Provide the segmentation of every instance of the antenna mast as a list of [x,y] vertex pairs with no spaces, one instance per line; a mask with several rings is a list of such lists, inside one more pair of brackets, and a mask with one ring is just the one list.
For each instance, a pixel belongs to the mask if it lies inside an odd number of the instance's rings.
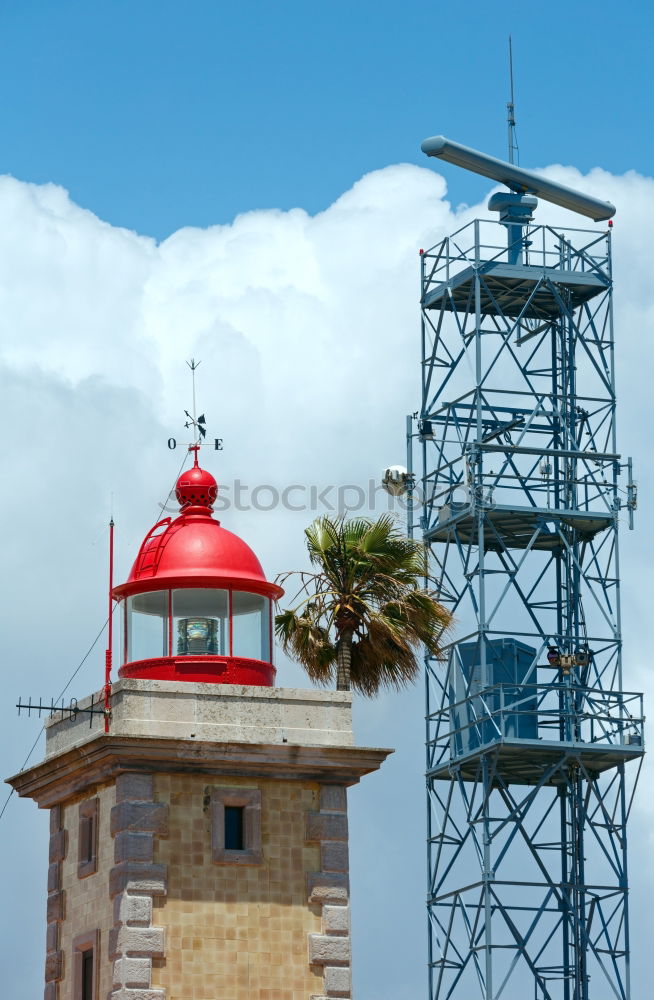
[[507,103],[508,143],[508,162],[513,165],[516,161],[516,153],[519,160],[519,150],[516,137],[516,126],[514,96],[513,62],[512,53],[512,36],[509,34],[509,66],[510,88],[510,99]]
[[109,525],[109,581],[108,604],[108,636],[107,649],[105,655],[104,715],[104,732],[109,733],[111,712],[110,704],[113,643],[113,580],[114,558],[114,522],[112,509]]
[[192,423],[194,435],[194,444],[198,445],[200,436],[198,429],[198,422],[196,418],[196,394],[195,373],[201,362],[193,358],[187,364],[191,371],[192,375]]

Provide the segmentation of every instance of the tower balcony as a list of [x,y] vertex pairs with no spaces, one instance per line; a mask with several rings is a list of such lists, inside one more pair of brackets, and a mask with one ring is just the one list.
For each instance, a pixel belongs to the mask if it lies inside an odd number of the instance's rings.
[[[483,542],[485,551],[501,551],[505,549],[527,549],[552,552],[565,548],[565,543],[561,528],[572,529],[580,541],[590,541],[615,522],[615,513],[606,510],[593,512],[588,510],[560,509],[511,504],[496,504],[484,508],[485,526]],[[440,507],[436,522],[426,530],[424,536],[427,541],[434,543],[458,542],[467,546],[476,546],[480,544],[479,531],[479,519],[476,508],[471,504],[450,503]]]
[[[480,310],[483,315],[501,314],[507,317],[551,321],[566,311],[579,307],[610,287],[608,233],[590,230],[574,229],[562,231],[543,225],[524,226],[514,244],[506,245],[506,228],[500,223],[489,220],[474,220],[423,254],[423,308],[429,310],[440,309],[465,313],[475,312],[475,279],[480,275]],[[562,299],[561,288],[566,292]]]
[[451,780],[455,773],[467,781],[478,781],[481,756],[493,751],[495,773],[509,784],[555,784],[563,779],[557,766],[564,758],[596,775],[644,754],[643,697],[641,693],[612,691],[575,685],[564,678],[552,683],[495,684],[478,690],[467,698],[456,700],[453,688],[446,703],[429,716],[432,735],[430,740],[428,778]]

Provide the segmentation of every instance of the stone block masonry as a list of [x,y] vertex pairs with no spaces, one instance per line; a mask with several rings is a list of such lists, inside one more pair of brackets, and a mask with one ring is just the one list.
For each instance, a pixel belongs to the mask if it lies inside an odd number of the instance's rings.
[[[166,866],[168,873],[168,895],[154,899],[154,923],[165,927],[165,961],[153,961],[153,985],[165,991],[166,997],[205,1000],[260,1000],[277,997],[287,1000],[306,1000],[322,990],[323,970],[308,961],[307,944],[309,934],[321,933],[320,914],[306,900],[306,875],[320,866],[319,846],[305,841],[306,816],[319,806],[319,783],[309,780],[285,780],[231,776],[156,774],[155,799],[169,804],[169,837],[156,839],[155,859]],[[214,824],[221,813],[213,808],[217,799],[235,803],[253,801],[261,799],[259,813],[261,851],[243,863],[232,863],[216,854]]]
[[320,969],[323,981],[321,993],[313,995],[312,1000],[325,1000],[329,998],[342,998],[348,1000],[352,997],[351,976],[351,945],[350,932],[347,794],[345,786],[323,784],[320,788],[319,810],[307,813],[305,833],[306,841],[320,844],[320,870],[309,873],[307,880],[308,903],[321,907],[321,932],[308,935],[308,954],[311,965]]
[[59,1000],[59,984],[64,974],[64,955],[60,946],[61,940],[60,927],[65,917],[65,892],[62,887],[62,863],[66,857],[67,845],[67,836],[63,824],[63,808],[58,805],[50,808],[50,829],[49,852],[47,913],[45,980],[44,1000]]
[[111,811],[110,828],[114,843],[114,865],[109,874],[109,891],[113,901],[114,924],[109,937],[108,953],[113,965],[111,1000],[165,1000],[165,990],[152,988],[153,959],[165,957],[165,933],[163,927],[153,926],[153,897],[164,897],[168,889],[166,865],[154,864],[155,838],[168,836],[168,804],[154,801],[154,775],[126,772],[116,778],[116,804]]
[[[113,783],[101,785],[90,781],[83,792],[54,807],[51,812],[51,819],[58,812],[62,829],[65,833],[65,856],[58,862],[63,916],[57,927],[58,942],[56,946],[62,955],[56,998],[53,990],[46,1000],[75,1000],[76,968],[79,958],[77,944],[81,935],[93,942],[98,996],[98,1000],[106,1000],[111,984],[111,970],[107,955],[108,938],[112,922],[112,909],[107,890],[108,875],[113,855],[113,845],[109,830],[110,811],[116,801]],[[83,825],[81,819],[88,805],[97,817],[98,829],[96,862],[91,866],[80,866],[80,852],[83,847]],[[55,942],[55,932],[49,928],[49,943],[46,971],[59,971],[55,963],[48,963],[50,948]]]

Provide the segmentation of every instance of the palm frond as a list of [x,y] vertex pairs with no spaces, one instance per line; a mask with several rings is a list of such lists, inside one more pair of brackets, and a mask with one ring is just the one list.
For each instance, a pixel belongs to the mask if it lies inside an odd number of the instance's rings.
[[328,632],[307,614],[299,615],[294,610],[287,610],[275,615],[275,634],[284,652],[298,660],[313,681],[324,684],[334,680],[334,666],[336,655],[334,644],[330,641]]
[[297,575],[300,583],[295,608],[277,614],[275,630],[283,649],[298,659],[312,680],[325,684],[334,678],[343,636],[351,652],[350,675],[352,687],[368,695],[376,694],[382,687],[398,689],[414,681],[419,673],[422,648],[431,655],[440,657],[444,636],[451,623],[450,613],[438,601],[436,595],[421,586],[425,571],[425,553],[421,544],[402,535],[390,513],[375,520],[320,517],[305,530],[310,560],[316,570],[312,573],[283,575],[284,580]]

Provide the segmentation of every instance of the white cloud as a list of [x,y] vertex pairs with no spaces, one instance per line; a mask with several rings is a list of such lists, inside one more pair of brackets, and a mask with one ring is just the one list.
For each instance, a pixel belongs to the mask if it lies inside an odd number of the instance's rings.
[[[5,564],[2,693],[4,773],[17,771],[39,723],[15,719],[12,707],[18,695],[56,696],[98,629],[105,612],[105,527],[113,491],[118,531],[118,576],[125,576],[140,540],[157,515],[183,457],[166,449],[169,435],[183,439],[182,416],[191,394],[186,358],[201,358],[197,389],[213,435],[225,437],[225,451],[206,460],[220,481],[273,484],[367,484],[386,465],[404,459],[404,414],[419,407],[418,251],[482,212],[479,206],[453,213],[442,178],[432,170],[399,164],[366,176],[323,213],[260,211],[240,215],[231,225],[179,231],[162,243],[108,225],[72,203],[63,189],[0,179],[0,301],[3,429],[6,460],[2,507]],[[425,983],[421,691],[357,706],[359,740],[399,748],[384,770],[352,793],[355,968],[360,996],[392,1000],[421,995]],[[642,489],[637,533],[624,537],[624,607],[628,687],[647,686],[654,697],[649,667],[652,543],[647,528],[651,505],[650,436],[653,304],[648,254],[654,213],[654,180],[631,173],[619,178],[597,169],[584,178],[571,168],[556,166],[547,174],[617,203],[615,242],[617,344],[622,451],[634,453]],[[45,838],[43,822],[30,803],[12,802],[2,822],[3,889],[20,901],[20,909],[5,907],[4,947],[24,960],[6,968],[7,995],[24,1000],[39,992],[42,975],[39,950],[45,931]],[[302,562],[302,530],[312,512],[231,510],[221,519],[254,545],[270,576]],[[631,825],[635,858],[645,859],[652,814],[651,798],[643,788]],[[72,687],[79,696],[100,683],[101,643]],[[633,887],[634,910],[643,914],[654,884],[652,865]],[[644,983],[643,934],[634,920],[635,978]],[[579,225],[578,220],[543,204],[537,220]],[[300,681],[296,668],[280,668],[280,684]]]

